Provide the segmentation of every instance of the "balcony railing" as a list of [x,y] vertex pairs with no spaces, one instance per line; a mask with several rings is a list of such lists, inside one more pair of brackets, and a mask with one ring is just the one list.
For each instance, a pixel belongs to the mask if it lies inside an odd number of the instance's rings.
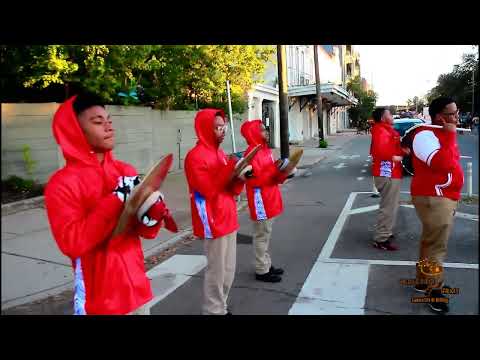
[[315,79],[312,75],[305,72],[302,72],[295,68],[288,67],[288,85],[291,86],[303,86],[310,85],[315,83]]

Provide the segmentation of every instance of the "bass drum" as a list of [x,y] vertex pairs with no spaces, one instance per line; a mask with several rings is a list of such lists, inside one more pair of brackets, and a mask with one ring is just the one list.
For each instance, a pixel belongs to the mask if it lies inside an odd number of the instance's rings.
[[404,169],[404,174],[413,176],[414,175],[414,171],[412,158],[413,148],[413,134],[416,129],[424,125],[425,124],[417,124],[408,129],[401,138],[401,147],[405,147],[410,149],[410,155],[404,157],[402,161],[403,171]]
[[405,175],[409,175],[412,176],[414,175],[414,171],[413,166],[412,159],[411,155],[407,156],[404,156],[402,163],[403,170]]

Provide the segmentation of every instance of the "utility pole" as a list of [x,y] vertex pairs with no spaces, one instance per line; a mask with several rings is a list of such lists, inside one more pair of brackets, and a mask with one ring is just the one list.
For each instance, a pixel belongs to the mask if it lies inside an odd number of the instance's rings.
[[[477,69],[480,69],[480,45],[477,45],[478,56],[477,59]],[[476,107],[479,108],[480,102],[480,89],[477,88],[477,98]],[[477,110],[477,116],[478,116],[480,111]]]
[[319,141],[323,141],[324,139],[323,124],[323,112],[322,107],[321,90],[319,70],[318,55],[318,51],[317,46],[319,45],[313,45],[314,49],[314,59],[315,73],[316,89],[317,107],[318,127],[319,137]]
[[475,66],[472,71],[472,108],[471,117],[473,118],[475,111],[475,77],[474,78],[475,72]]
[[278,76],[279,82],[279,102],[280,124],[280,142],[281,158],[284,159],[289,157],[289,140],[288,117],[288,86],[287,77],[286,54],[286,50],[285,45],[277,45]]
[[228,105],[229,113],[229,117],[231,128],[231,133],[232,145],[233,153],[236,153],[236,147],[234,130],[233,115],[231,103],[230,86],[229,80],[226,81],[227,91]]

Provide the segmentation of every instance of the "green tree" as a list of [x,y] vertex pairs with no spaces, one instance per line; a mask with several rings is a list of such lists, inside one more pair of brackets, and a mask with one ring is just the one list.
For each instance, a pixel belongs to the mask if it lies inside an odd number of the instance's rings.
[[274,51],[274,46],[230,45],[73,45],[48,45],[44,46],[27,46],[22,48],[0,47],[2,59],[11,66],[4,71],[15,75],[1,82],[7,93],[17,93],[26,90],[35,95],[42,94],[42,99],[55,91],[55,98],[49,101],[61,101],[76,89],[84,88],[101,96],[105,102],[113,104],[128,104],[135,101],[130,97],[119,97],[120,92],[128,93],[138,90],[144,93],[137,102],[148,103],[160,109],[193,109],[197,107],[215,106],[226,108],[226,96],[225,81],[230,80],[231,86],[232,106],[234,111],[242,111],[246,102],[246,93],[263,72]]
[[414,96],[412,99],[408,99],[407,102],[407,106],[409,111],[413,111],[422,112],[424,106],[426,106],[426,99],[423,97]]
[[349,108],[348,112],[350,117],[352,121],[353,126],[359,128],[365,128],[367,125],[367,120],[371,115],[376,105],[377,96],[376,93],[370,90],[368,91],[363,90],[361,83],[361,79],[358,75],[350,81],[347,85],[347,89],[353,92],[354,96],[358,99],[358,104],[355,106]]
[[461,63],[454,66],[453,70],[449,73],[440,75],[437,81],[437,85],[431,89],[427,96],[427,101],[430,102],[435,98],[441,96],[447,96],[451,97],[455,100],[460,111],[468,112],[471,111],[472,105],[472,73],[475,72],[475,85],[477,89],[480,83],[477,53],[464,54]]

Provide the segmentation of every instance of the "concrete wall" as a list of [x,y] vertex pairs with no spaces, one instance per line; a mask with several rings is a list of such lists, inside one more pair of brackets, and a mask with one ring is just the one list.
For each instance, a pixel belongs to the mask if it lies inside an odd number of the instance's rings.
[[23,146],[26,145],[30,147],[30,154],[32,158],[36,163],[34,170],[34,178],[43,181],[63,163],[60,160],[59,152],[51,130],[52,116],[58,106],[56,103],[47,103],[43,104],[2,104],[1,112],[2,118],[1,122],[2,126],[2,180],[10,175],[17,175],[23,177],[27,177],[26,167],[23,158]]
[[[193,147],[197,139],[192,125],[196,111],[159,111],[144,107],[128,106],[107,106],[107,111],[111,114],[116,132],[116,145],[114,153],[117,158],[135,166],[140,173],[145,173],[153,163],[163,155],[169,153],[173,153],[174,157],[173,171],[183,168],[183,161],[188,150]],[[64,166],[64,160],[52,135],[51,126],[53,116],[59,105],[55,103],[45,104],[1,104],[2,156],[2,180],[13,175],[28,177],[23,156],[23,145],[29,145],[32,159],[36,161],[33,178],[41,183],[45,183],[53,172]],[[245,114],[234,114],[235,139],[237,151],[242,151],[246,149],[246,143],[239,131],[242,120],[246,118]],[[228,153],[233,151],[230,128],[222,148]],[[181,142],[178,136],[180,129],[181,135]]]

